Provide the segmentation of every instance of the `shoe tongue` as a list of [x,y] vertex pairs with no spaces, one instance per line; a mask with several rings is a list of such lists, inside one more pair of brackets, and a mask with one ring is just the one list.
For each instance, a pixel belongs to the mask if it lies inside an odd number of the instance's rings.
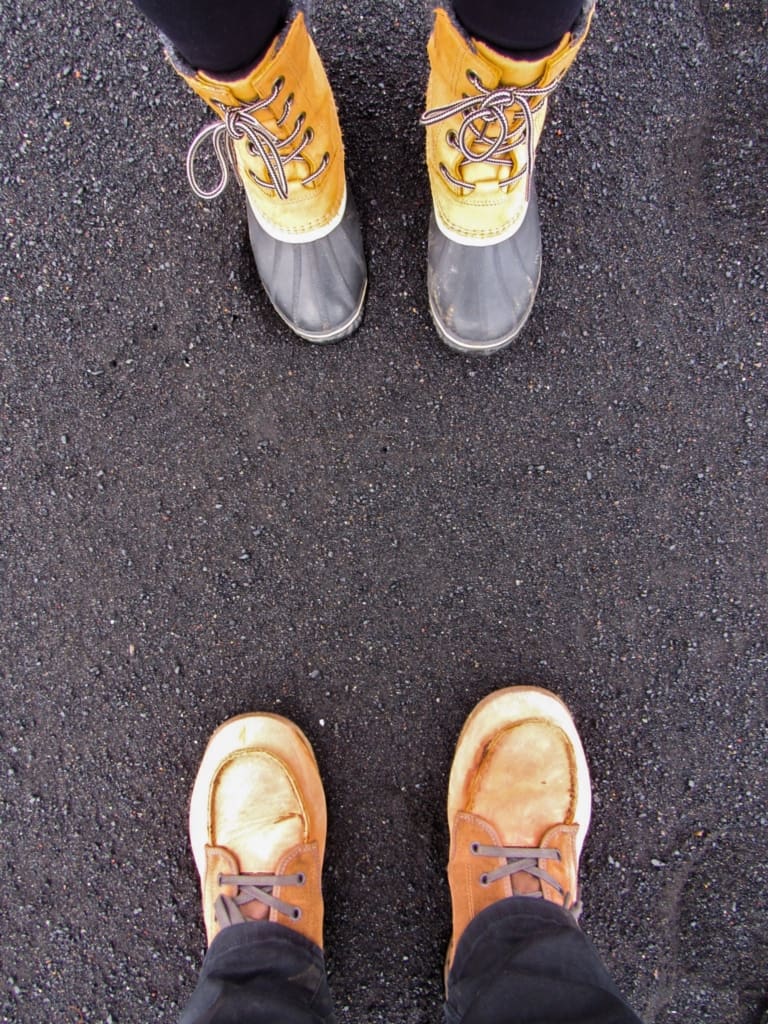
[[[509,154],[500,154],[505,163],[497,164],[482,161],[501,131],[506,140],[509,128],[516,130],[523,125],[521,107],[513,106],[506,111],[506,126],[493,121],[486,124],[479,117],[473,124],[478,131],[485,129],[485,141],[475,140],[470,132],[466,133],[465,140],[470,150],[480,158],[476,163],[462,164],[461,175],[465,182],[496,194],[498,182],[507,179],[525,165],[527,158],[524,144],[515,145],[516,160],[513,169]],[[503,88],[521,88],[538,83],[544,85],[553,77],[546,69],[551,56],[536,60],[519,60],[499,54],[486,44],[478,41],[473,41],[476,52],[472,70],[478,75],[485,89],[492,91]],[[532,107],[538,107],[540,102],[533,102]]]
[[491,189],[493,196],[497,195],[498,182],[510,176],[512,172],[512,165],[508,154],[501,155],[502,163],[495,164],[487,161],[493,145],[501,135],[503,142],[506,141],[509,128],[508,122],[501,123],[496,120],[485,121],[480,115],[472,123],[472,127],[480,136],[475,135],[471,130],[464,133],[464,142],[468,150],[477,158],[477,162],[464,161],[461,166],[461,177],[466,183],[481,187],[485,186]]
[[519,871],[510,876],[513,895],[520,896],[529,896],[542,892],[541,880],[525,871]]
[[[234,822],[225,836],[220,832],[219,840],[233,862],[233,867],[229,870],[234,874],[276,874],[287,853],[302,842],[304,838],[303,818],[297,813],[276,821],[274,817],[255,814],[240,827]],[[247,920],[267,920],[270,913],[270,907],[256,898],[238,905],[241,915]]]

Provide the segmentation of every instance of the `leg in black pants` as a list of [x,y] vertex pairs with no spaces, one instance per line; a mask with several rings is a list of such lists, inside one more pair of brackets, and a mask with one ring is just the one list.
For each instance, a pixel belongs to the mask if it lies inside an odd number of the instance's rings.
[[[288,11],[288,0],[171,0],[135,0],[136,5],[162,32],[193,67],[219,74],[233,74],[255,63],[284,22]],[[457,17],[469,34],[503,52],[530,54],[550,48],[574,25],[582,6],[582,0],[544,0],[534,3],[529,0],[454,0],[453,7]]]
[[550,51],[573,26],[580,14],[583,5],[582,0],[540,0],[534,3],[529,0],[453,0],[453,8],[457,18],[469,35],[486,43],[501,52],[510,55],[531,57]]
[[486,909],[471,922],[460,941],[449,978],[445,1014],[446,1024],[537,1024],[543,1020],[551,1024],[640,1024],[640,1021],[614,986],[593,945],[575,923],[571,915],[551,903],[513,896]]
[[233,925],[222,931],[212,944],[205,958],[197,987],[180,1020],[180,1024],[332,1024],[334,1017],[322,951],[304,937],[277,923],[252,921]]
[[[574,923],[572,917],[551,904],[521,897],[489,907],[471,923],[460,943],[449,979],[444,1024],[535,1024],[545,1019],[549,1024],[641,1024],[613,984],[591,943]],[[206,957],[196,990],[179,1024],[330,1024],[334,1019],[321,950],[276,923],[246,923],[227,929],[216,939]]]
[[289,5],[287,0],[189,0],[135,0],[136,6],[154,23],[192,67],[220,75],[232,75],[255,64],[285,21]]

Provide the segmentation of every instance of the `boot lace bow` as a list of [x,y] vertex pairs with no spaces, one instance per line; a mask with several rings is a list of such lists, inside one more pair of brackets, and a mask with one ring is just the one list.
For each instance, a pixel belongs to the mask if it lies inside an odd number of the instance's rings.
[[[559,85],[559,77],[547,86],[534,85],[523,87],[502,86],[494,89],[486,88],[477,74],[469,69],[466,77],[477,91],[476,95],[463,97],[449,104],[425,111],[419,120],[423,126],[431,126],[461,115],[462,121],[458,131],[450,130],[446,136],[448,144],[459,151],[463,158],[459,165],[459,170],[469,164],[487,163],[509,167],[512,173],[497,183],[500,188],[506,188],[521,178],[525,178],[526,199],[530,198],[531,179],[535,160],[534,102],[550,95]],[[442,162],[438,168],[443,177],[456,187],[473,191],[477,186],[452,175]],[[526,163],[515,172],[515,159],[509,155],[521,143],[525,145]]]
[[288,875],[279,875],[264,873],[248,873],[231,875],[221,873],[218,877],[218,885],[223,886],[236,886],[236,896],[219,895],[214,906],[215,917],[221,927],[244,922],[245,919],[239,907],[255,900],[294,920],[301,919],[301,909],[273,895],[273,888],[305,884],[306,878],[303,873]]
[[[481,886],[486,886],[505,877],[524,872],[554,888],[563,899],[563,907],[578,919],[582,909],[581,901],[576,899],[570,892],[565,891],[560,883],[545,869],[540,866],[540,861],[547,860],[561,861],[561,854],[556,848],[542,848],[491,846],[473,842],[470,847],[471,853],[477,856],[503,859],[505,863],[492,871],[482,873],[479,879]],[[543,898],[543,892],[540,890],[523,894],[533,898]]]
[[[287,164],[301,157],[302,152],[315,136],[311,127],[304,128],[306,114],[300,114],[292,130],[283,138],[266,128],[255,115],[273,104],[284,87],[284,79],[280,78],[275,83],[269,95],[263,99],[232,107],[218,103],[222,119],[206,126],[196,135],[189,148],[186,161],[187,175],[191,189],[201,199],[210,200],[220,195],[227,187],[231,168],[239,175],[234,142],[247,137],[249,155],[261,158],[266,169],[267,179],[260,178],[249,168],[246,173],[259,185],[275,193],[282,199],[288,198],[288,182],[285,169]],[[200,149],[209,139],[219,165],[220,178],[212,188],[204,188],[197,175],[196,163]],[[325,153],[317,169],[301,181],[306,187],[323,173],[330,160],[329,154]],[[289,116],[294,101],[291,94],[284,102],[282,113],[276,121],[277,128],[282,128]]]

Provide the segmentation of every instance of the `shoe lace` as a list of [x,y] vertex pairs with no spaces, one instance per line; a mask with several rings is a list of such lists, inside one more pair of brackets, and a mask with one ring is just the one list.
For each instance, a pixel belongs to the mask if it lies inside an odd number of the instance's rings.
[[[543,860],[561,861],[561,854],[557,849],[549,848],[490,846],[474,842],[470,846],[471,854],[478,856],[504,859],[505,863],[492,871],[481,873],[479,880],[481,885],[486,886],[505,877],[524,872],[554,888],[563,899],[563,907],[578,920],[582,909],[581,901],[575,899],[570,892],[564,890],[561,884],[545,869],[541,867],[539,862]],[[523,894],[531,898],[544,898],[542,890]]]
[[[282,199],[288,198],[288,181],[285,169],[287,164],[301,157],[302,152],[315,136],[312,127],[303,128],[307,117],[303,112],[299,115],[292,130],[282,138],[265,127],[256,115],[276,101],[285,84],[282,77],[275,82],[269,95],[263,99],[232,107],[217,102],[221,112],[221,119],[204,127],[193,140],[189,148],[186,161],[187,175],[191,189],[199,198],[209,200],[221,194],[228,185],[231,168],[238,172],[234,142],[244,138],[248,138],[248,150],[252,156],[261,158],[267,173],[267,179],[260,178],[249,168],[246,173],[259,185],[274,192]],[[220,168],[220,178],[211,189],[200,184],[196,169],[196,163],[200,149],[209,139]],[[321,175],[330,161],[329,153],[325,153],[317,169],[301,181],[306,187]],[[285,99],[282,112],[275,124],[281,129],[288,119],[293,102],[292,94]]]
[[242,905],[253,901],[257,901],[294,920],[299,920],[302,915],[301,908],[278,898],[273,895],[273,888],[305,884],[306,878],[303,873],[288,875],[279,875],[264,873],[247,873],[231,875],[221,873],[218,877],[218,885],[223,886],[235,886],[237,891],[234,897],[222,895],[218,896],[214,906],[215,917],[221,927],[244,922],[245,919],[240,909]]
[[[526,199],[530,198],[531,181],[535,161],[534,102],[550,95],[559,86],[560,76],[546,86],[533,85],[524,87],[503,86],[495,89],[487,89],[474,71],[467,70],[467,78],[477,91],[476,95],[463,97],[449,104],[425,111],[419,120],[423,126],[431,126],[462,114],[462,121],[458,131],[451,130],[446,135],[447,143],[462,154],[459,171],[469,164],[487,163],[509,167],[512,173],[497,183],[500,188],[505,189],[521,178],[525,178]],[[443,177],[456,187],[473,191],[477,186],[452,175],[442,162],[438,168]],[[522,143],[526,146],[526,163],[515,172],[515,159],[506,155]],[[494,125],[498,128],[495,134],[489,132]],[[482,128],[477,127],[477,121],[482,122]]]

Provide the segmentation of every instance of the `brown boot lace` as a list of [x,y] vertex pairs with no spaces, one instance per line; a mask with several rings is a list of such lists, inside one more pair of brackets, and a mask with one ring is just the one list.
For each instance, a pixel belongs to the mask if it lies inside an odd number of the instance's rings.
[[[469,164],[486,163],[509,167],[512,174],[498,183],[499,188],[505,189],[524,176],[527,201],[530,197],[531,180],[535,159],[535,141],[532,103],[550,95],[559,86],[560,78],[545,86],[486,88],[476,73],[469,69],[466,76],[479,95],[467,96],[450,104],[425,111],[419,122],[425,126],[434,125],[463,113],[463,119],[458,132],[451,130],[446,135],[447,143],[463,155],[459,170]],[[450,174],[442,162],[438,167],[442,176],[455,187],[474,191],[476,186]],[[522,142],[526,144],[526,164],[515,172],[515,159],[505,156]],[[489,135],[489,127],[497,125],[497,133]],[[475,121],[482,121],[482,130],[476,126]]]
[[[273,104],[285,86],[285,80],[281,77],[276,81],[270,94],[264,99],[233,107],[218,103],[222,119],[204,127],[192,141],[186,159],[187,175],[191,189],[199,198],[209,200],[221,194],[227,186],[231,167],[239,175],[234,146],[234,142],[245,137],[249,140],[248,150],[252,156],[261,158],[267,170],[268,179],[261,179],[250,168],[245,171],[257,184],[276,193],[282,199],[288,198],[288,182],[284,167],[291,161],[299,159],[305,147],[312,141],[314,134],[311,127],[304,128],[306,117],[303,113],[299,115],[292,130],[283,139],[269,131],[254,115]],[[197,176],[195,165],[200,148],[209,138],[220,167],[220,178],[213,188],[207,189],[201,185]],[[316,170],[301,181],[302,185],[307,186],[321,175],[330,162],[330,155],[326,152]],[[276,123],[280,129],[288,120],[294,97],[290,95],[284,101],[283,110]]]

